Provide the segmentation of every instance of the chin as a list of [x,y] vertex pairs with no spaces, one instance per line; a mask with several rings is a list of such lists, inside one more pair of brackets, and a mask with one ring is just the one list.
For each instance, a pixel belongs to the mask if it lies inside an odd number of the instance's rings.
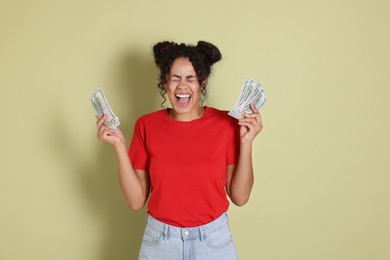
[[173,105],[172,107],[175,112],[179,114],[184,114],[188,113],[192,111],[191,106],[186,107],[176,106],[178,105]]

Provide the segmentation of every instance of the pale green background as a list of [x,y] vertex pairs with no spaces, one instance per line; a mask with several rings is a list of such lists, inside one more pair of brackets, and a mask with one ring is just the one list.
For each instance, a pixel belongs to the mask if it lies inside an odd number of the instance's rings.
[[266,90],[268,102],[262,111],[264,129],[254,143],[255,184],[250,202],[242,208],[230,207],[231,226],[241,260],[390,260],[390,72],[390,1],[303,1],[74,1],[10,1],[0,0],[0,102],[1,120],[0,209],[0,260],[107,260],[136,259],[143,231],[145,211],[135,213],[128,210],[119,189],[114,152],[111,147],[97,141],[93,111],[89,99],[93,90],[103,85],[116,114],[120,117],[123,131],[129,142],[134,122],[139,115],[159,109],[161,101],[157,88],[157,71],[154,66],[151,46],[162,39],[196,44],[197,40],[207,40],[217,45],[222,51],[223,60],[217,64],[210,85],[210,95],[207,105],[228,109],[236,103],[244,78],[251,77],[260,80]]

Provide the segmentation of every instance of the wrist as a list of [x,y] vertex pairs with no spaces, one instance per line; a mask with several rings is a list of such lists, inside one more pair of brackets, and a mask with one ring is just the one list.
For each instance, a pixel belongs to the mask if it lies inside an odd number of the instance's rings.
[[242,142],[241,140],[240,145],[240,149],[241,151],[245,150],[250,151],[252,150],[252,142]]
[[116,152],[120,152],[124,150],[126,151],[126,146],[124,142],[120,141],[113,144],[113,145]]

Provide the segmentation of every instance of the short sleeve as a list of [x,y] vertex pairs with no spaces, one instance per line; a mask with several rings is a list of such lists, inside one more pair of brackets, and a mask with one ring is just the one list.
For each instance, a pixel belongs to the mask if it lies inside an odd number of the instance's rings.
[[128,155],[131,163],[134,169],[146,170],[146,172],[149,168],[149,158],[146,147],[146,135],[145,126],[138,120],[135,125],[134,128],[132,140],[128,151]]
[[227,150],[227,159],[226,164],[229,165],[237,164],[238,159],[240,151],[240,134],[239,136],[240,125],[237,124],[235,128],[234,126],[234,130],[231,138],[230,139]]

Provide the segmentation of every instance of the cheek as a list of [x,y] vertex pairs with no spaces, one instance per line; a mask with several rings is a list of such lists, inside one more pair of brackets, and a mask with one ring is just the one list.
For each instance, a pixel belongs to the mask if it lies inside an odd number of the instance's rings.
[[196,95],[200,95],[201,94],[201,90],[200,86],[198,87],[194,87],[192,90],[195,96]]
[[170,87],[167,86],[165,89],[167,91],[168,95],[173,95],[174,91],[174,88]]

